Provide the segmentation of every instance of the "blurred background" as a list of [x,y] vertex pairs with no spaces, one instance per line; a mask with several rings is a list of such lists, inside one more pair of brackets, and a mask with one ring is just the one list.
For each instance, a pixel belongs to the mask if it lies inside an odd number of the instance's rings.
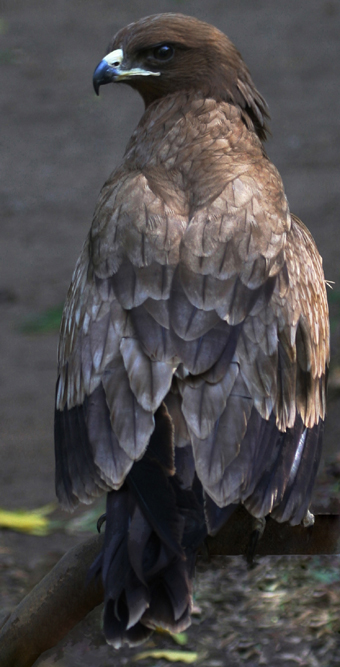
[[[335,507],[340,481],[339,437],[340,433],[340,270],[339,266],[340,234],[340,92],[340,4],[338,0],[286,0],[274,3],[270,0],[75,0],[2,0],[0,7],[0,92],[1,99],[0,260],[0,509],[32,509],[54,502],[53,410],[58,332],[61,309],[75,263],[89,226],[100,187],[121,158],[128,139],[144,109],[138,95],[126,86],[106,86],[97,99],[92,88],[92,73],[113,34],[124,25],[148,14],[165,11],[182,12],[212,23],[228,35],[242,53],[257,86],[270,105],[272,137],[265,146],[270,157],[280,171],[292,210],[309,226],[323,258],[326,279],[336,282],[330,293],[333,361],[323,470],[315,498],[320,507]],[[64,530],[60,529],[44,537],[0,531],[0,564],[3,568],[4,615],[66,549],[85,536],[73,530]],[[212,642],[218,653],[214,657],[208,639],[215,633],[208,612],[202,612],[200,633],[207,638],[205,665],[233,664],[293,664],[279,656],[301,654],[304,641],[304,665],[323,665],[316,631],[309,636],[304,623],[293,649],[283,650],[279,641],[264,632],[261,659],[232,640],[216,639]],[[322,628],[331,627],[332,641],[327,650],[327,664],[339,664],[339,632],[326,616]],[[94,654],[87,647],[89,662],[65,650],[55,663],[61,666],[93,664]],[[336,578],[334,560],[332,573],[322,583],[328,596]],[[112,652],[102,646],[98,665],[107,665]],[[124,652],[114,658],[114,665],[127,664],[130,653]],[[235,581],[251,576],[238,564],[235,571]],[[263,578],[270,577],[272,559],[263,560]],[[208,600],[209,572],[200,580]],[[314,561],[310,571],[324,571],[324,563]],[[304,583],[312,596],[313,578]],[[68,521],[59,510],[56,515],[58,521]],[[284,613],[281,627],[290,625]],[[218,603],[214,601],[210,610],[212,617]],[[38,664],[50,665],[47,657]]]

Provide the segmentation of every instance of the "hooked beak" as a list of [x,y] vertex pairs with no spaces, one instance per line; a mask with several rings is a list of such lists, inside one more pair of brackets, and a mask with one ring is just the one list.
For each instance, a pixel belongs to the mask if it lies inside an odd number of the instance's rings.
[[101,85],[107,84],[113,81],[117,81],[120,73],[120,66],[123,59],[123,51],[120,49],[118,49],[106,55],[103,60],[99,63],[94,72],[93,77],[93,83],[94,89],[97,95],[99,95],[99,90]]
[[124,69],[122,66],[124,55],[122,49],[116,49],[105,56],[96,68],[93,75],[93,84],[96,94],[99,95],[100,86],[113,82],[116,82],[124,80],[130,77],[141,76],[160,76],[160,72],[154,72],[139,68]]

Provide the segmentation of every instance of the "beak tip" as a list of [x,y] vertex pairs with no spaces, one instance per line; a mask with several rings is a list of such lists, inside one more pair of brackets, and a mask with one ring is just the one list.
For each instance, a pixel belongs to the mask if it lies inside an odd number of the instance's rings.
[[111,67],[108,64],[105,60],[102,60],[96,68],[93,75],[93,84],[94,90],[97,96],[99,96],[99,92],[100,86],[114,81],[115,70]]

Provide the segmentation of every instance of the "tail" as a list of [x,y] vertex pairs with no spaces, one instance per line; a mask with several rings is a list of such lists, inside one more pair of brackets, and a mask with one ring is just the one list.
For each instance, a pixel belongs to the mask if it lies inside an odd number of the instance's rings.
[[102,552],[91,567],[90,576],[101,573],[105,591],[104,630],[107,641],[118,649],[124,642],[132,646],[143,642],[157,626],[176,633],[184,630],[190,623],[192,591],[192,580],[197,549],[206,535],[202,488],[194,474],[190,481],[190,487],[181,472],[188,465],[180,449],[175,468],[172,423],[164,404],[155,414],[155,428],[146,452],[141,460],[135,463],[120,490],[110,492],[107,497],[105,540]]

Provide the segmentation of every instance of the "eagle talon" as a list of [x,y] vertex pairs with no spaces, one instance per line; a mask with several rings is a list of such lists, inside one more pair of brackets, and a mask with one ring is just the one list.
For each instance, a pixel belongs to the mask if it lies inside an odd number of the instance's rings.
[[97,530],[100,535],[101,529],[101,528],[104,522],[106,522],[106,513],[104,513],[98,518],[97,523]]
[[306,528],[313,526],[315,523],[315,517],[308,509],[306,513],[306,514],[301,523]]

